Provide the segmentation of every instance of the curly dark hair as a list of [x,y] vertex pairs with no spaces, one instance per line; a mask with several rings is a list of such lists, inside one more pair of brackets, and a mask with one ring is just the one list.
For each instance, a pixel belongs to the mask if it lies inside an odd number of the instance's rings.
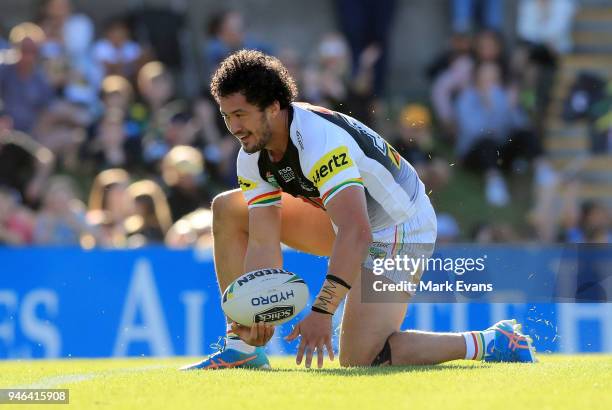
[[237,92],[244,95],[248,103],[255,105],[263,110],[275,101],[279,102],[281,109],[287,108],[297,97],[297,86],[288,71],[278,59],[255,50],[240,50],[227,57],[220,65],[214,74],[211,81],[211,93],[218,103],[220,97],[224,97]]

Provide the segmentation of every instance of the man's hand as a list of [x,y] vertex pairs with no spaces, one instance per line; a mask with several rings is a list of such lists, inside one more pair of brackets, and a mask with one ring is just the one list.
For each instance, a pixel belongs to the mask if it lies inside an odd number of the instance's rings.
[[310,369],[315,348],[317,352],[317,362],[318,368],[322,368],[324,359],[324,346],[327,350],[330,361],[334,361],[334,356],[331,339],[332,333],[332,315],[324,314],[315,312],[311,312],[308,316],[296,325],[291,334],[286,337],[287,342],[294,340],[301,335],[301,339],[296,358],[296,364],[300,365],[305,352],[306,352],[306,359],[305,366]]
[[231,326],[232,331],[242,340],[249,345],[254,346],[264,346],[271,339],[274,334],[275,330],[274,326],[269,325],[262,322],[255,323],[250,327],[241,325],[233,322]]

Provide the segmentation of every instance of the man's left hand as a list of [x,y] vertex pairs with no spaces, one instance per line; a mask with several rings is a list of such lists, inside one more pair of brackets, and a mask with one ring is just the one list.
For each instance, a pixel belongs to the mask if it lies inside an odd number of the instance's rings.
[[334,356],[331,339],[332,333],[332,315],[315,312],[311,312],[309,315],[296,325],[291,333],[286,338],[287,342],[294,340],[301,335],[301,339],[296,358],[296,364],[300,366],[305,352],[306,356],[305,366],[310,369],[315,348],[317,352],[317,360],[318,368],[322,368],[324,359],[324,346],[327,350],[330,360],[334,361]]

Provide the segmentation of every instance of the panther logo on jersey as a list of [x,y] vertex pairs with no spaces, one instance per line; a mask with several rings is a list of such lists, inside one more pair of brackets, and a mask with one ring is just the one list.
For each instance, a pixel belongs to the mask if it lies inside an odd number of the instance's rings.
[[256,188],[257,187],[257,183],[255,182],[239,176],[238,179],[239,185],[241,188],[243,192],[245,192]]

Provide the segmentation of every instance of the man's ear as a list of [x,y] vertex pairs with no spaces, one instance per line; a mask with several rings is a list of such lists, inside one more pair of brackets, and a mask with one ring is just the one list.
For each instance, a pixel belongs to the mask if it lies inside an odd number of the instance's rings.
[[266,108],[268,118],[276,118],[280,112],[281,111],[280,107],[280,103],[276,100],[274,102],[267,107]]

